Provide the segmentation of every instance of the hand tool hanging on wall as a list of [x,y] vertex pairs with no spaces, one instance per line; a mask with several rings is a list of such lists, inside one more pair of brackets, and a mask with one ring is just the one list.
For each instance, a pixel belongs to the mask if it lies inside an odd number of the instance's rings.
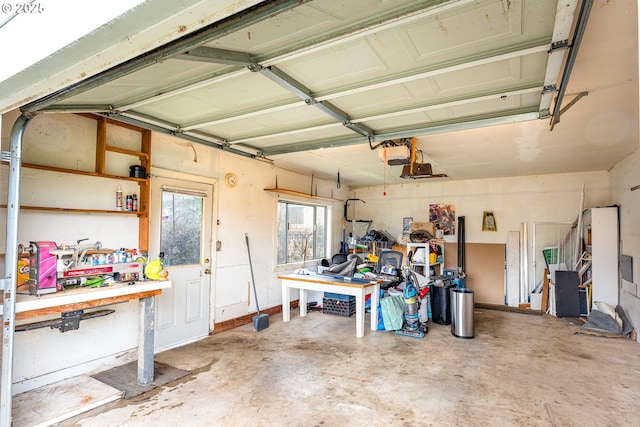
[[[351,222],[352,226],[352,231],[351,236],[355,243],[356,235],[355,237],[356,227],[356,223],[366,223],[367,225],[366,229],[362,235],[368,234],[370,228],[373,221],[372,220],[358,219],[348,218],[348,207],[350,201],[360,201],[366,203],[364,200],[356,198],[350,198],[345,201],[344,208],[344,222]],[[344,226],[343,229],[343,247],[344,253],[348,253],[348,242],[346,242],[346,236],[344,236]]]
[[253,317],[253,325],[255,331],[260,331],[269,327],[269,318],[268,314],[260,314],[254,275],[253,270],[251,257],[250,252],[248,233],[245,233],[245,237],[248,255],[248,257],[251,275],[255,301],[256,303],[257,315]]

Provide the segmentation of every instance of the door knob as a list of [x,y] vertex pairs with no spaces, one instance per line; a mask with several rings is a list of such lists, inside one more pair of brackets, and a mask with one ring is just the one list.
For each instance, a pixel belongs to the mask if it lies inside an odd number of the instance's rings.
[[204,274],[206,274],[210,275],[211,273],[211,269],[207,268],[204,270]]

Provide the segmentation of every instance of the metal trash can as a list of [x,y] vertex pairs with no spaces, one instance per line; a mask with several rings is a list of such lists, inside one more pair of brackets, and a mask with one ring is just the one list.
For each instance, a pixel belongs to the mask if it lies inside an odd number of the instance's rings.
[[465,288],[453,288],[450,290],[451,304],[451,333],[458,338],[474,338],[474,324],[473,320],[474,308],[474,295],[473,291]]

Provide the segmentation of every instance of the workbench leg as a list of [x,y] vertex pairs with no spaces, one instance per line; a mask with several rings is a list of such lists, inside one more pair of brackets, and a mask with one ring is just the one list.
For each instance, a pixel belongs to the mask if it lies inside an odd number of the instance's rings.
[[155,316],[154,312],[155,302],[155,298],[153,297],[140,298],[139,303],[139,320],[138,353],[138,384],[143,385],[150,384],[154,379],[154,326]]
[[371,312],[370,316],[371,320],[371,330],[377,330],[379,321],[378,316],[378,312],[377,308],[379,303],[379,289],[380,291],[379,285],[375,285],[373,293],[372,291],[370,299],[371,305]]
[[365,292],[363,287],[360,292],[356,296],[356,337],[360,338],[364,336],[364,330],[365,310],[364,306],[365,298]]
[[283,280],[282,287],[282,306],[283,322],[290,322],[290,289]]
[[302,317],[306,317],[307,313],[307,293],[306,289],[299,289],[299,300],[300,316]]

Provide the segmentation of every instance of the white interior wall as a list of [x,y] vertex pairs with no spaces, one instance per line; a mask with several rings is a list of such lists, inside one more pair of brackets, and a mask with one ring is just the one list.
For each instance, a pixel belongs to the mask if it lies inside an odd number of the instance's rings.
[[640,218],[638,214],[640,210],[640,189],[631,192],[631,188],[640,185],[640,154],[636,152],[617,165],[611,172],[613,203],[620,205],[620,254],[632,256],[633,260],[633,282],[621,281],[620,304],[636,330],[640,327],[640,290],[637,284],[640,278]]
[[[249,287],[251,280],[244,234],[249,235],[260,308],[281,305],[281,292],[277,274],[299,268],[300,264],[277,267],[275,258],[277,195],[263,190],[275,187],[278,178],[278,187],[307,193],[311,193],[311,177],[276,168],[266,162],[242,157],[180,140],[170,136],[154,133],[152,137],[152,172],[189,174],[219,182],[215,187],[215,221],[219,221],[211,237],[213,248],[212,314],[211,325],[255,312],[255,301]],[[108,307],[116,310],[115,314],[82,322],[79,329],[61,334],[58,330],[44,329],[17,333],[15,346],[14,393],[29,390],[70,376],[97,372],[136,359],[138,303],[132,302]],[[35,117],[24,133],[23,162],[45,164],[74,169],[94,170],[96,121],[74,115],[48,115]],[[50,240],[57,242],[74,243],[79,237],[102,241],[104,247],[133,247],[137,245],[138,222],[136,217],[90,214],[70,214],[22,210],[20,215],[19,242]],[[22,168],[21,204],[68,207],[86,207],[100,209],[114,209],[116,185],[121,185],[125,195],[137,190],[138,186],[131,182],[81,176]],[[140,138],[135,132],[110,127],[108,131],[108,143],[137,151]],[[334,183],[314,178],[314,194],[346,200],[348,189],[337,190]],[[138,160],[125,156],[108,157],[108,173],[128,176],[128,166]],[[332,203],[333,215],[332,250],[337,250],[340,240],[342,203]],[[12,112],[2,116],[2,148],[8,149],[11,129],[18,113]],[[222,181],[227,171],[236,173],[239,181],[237,188],[227,188]],[[0,196],[6,200],[8,168],[2,165]],[[0,230],[0,243],[4,248],[6,227]],[[309,199],[286,196],[291,200],[309,203]],[[215,243],[218,239],[222,244],[221,251],[215,252]],[[0,215],[6,224],[6,211],[0,211]]]
[[[602,206],[612,203],[608,172],[591,172],[465,181],[421,180],[408,180],[406,184],[386,186],[386,196],[383,195],[383,187],[377,186],[355,189],[355,195],[367,203],[357,203],[357,217],[373,219],[372,229],[386,229],[393,237],[402,234],[402,217],[412,217],[414,221],[429,221],[429,204],[446,204],[455,206],[456,223],[459,216],[465,216],[465,239],[467,243],[506,243],[509,231],[520,231],[522,223],[526,223],[528,232],[528,254],[533,254],[533,222],[574,222],[579,215],[581,194],[584,185],[586,207]],[[482,231],[483,211],[493,211],[496,220],[497,232]],[[528,277],[531,282],[534,278],[533,263],[530,259]],[[457,242],[457,235],[443,236],[447,242]],[[529,283],[530,289],[535,284]]]

